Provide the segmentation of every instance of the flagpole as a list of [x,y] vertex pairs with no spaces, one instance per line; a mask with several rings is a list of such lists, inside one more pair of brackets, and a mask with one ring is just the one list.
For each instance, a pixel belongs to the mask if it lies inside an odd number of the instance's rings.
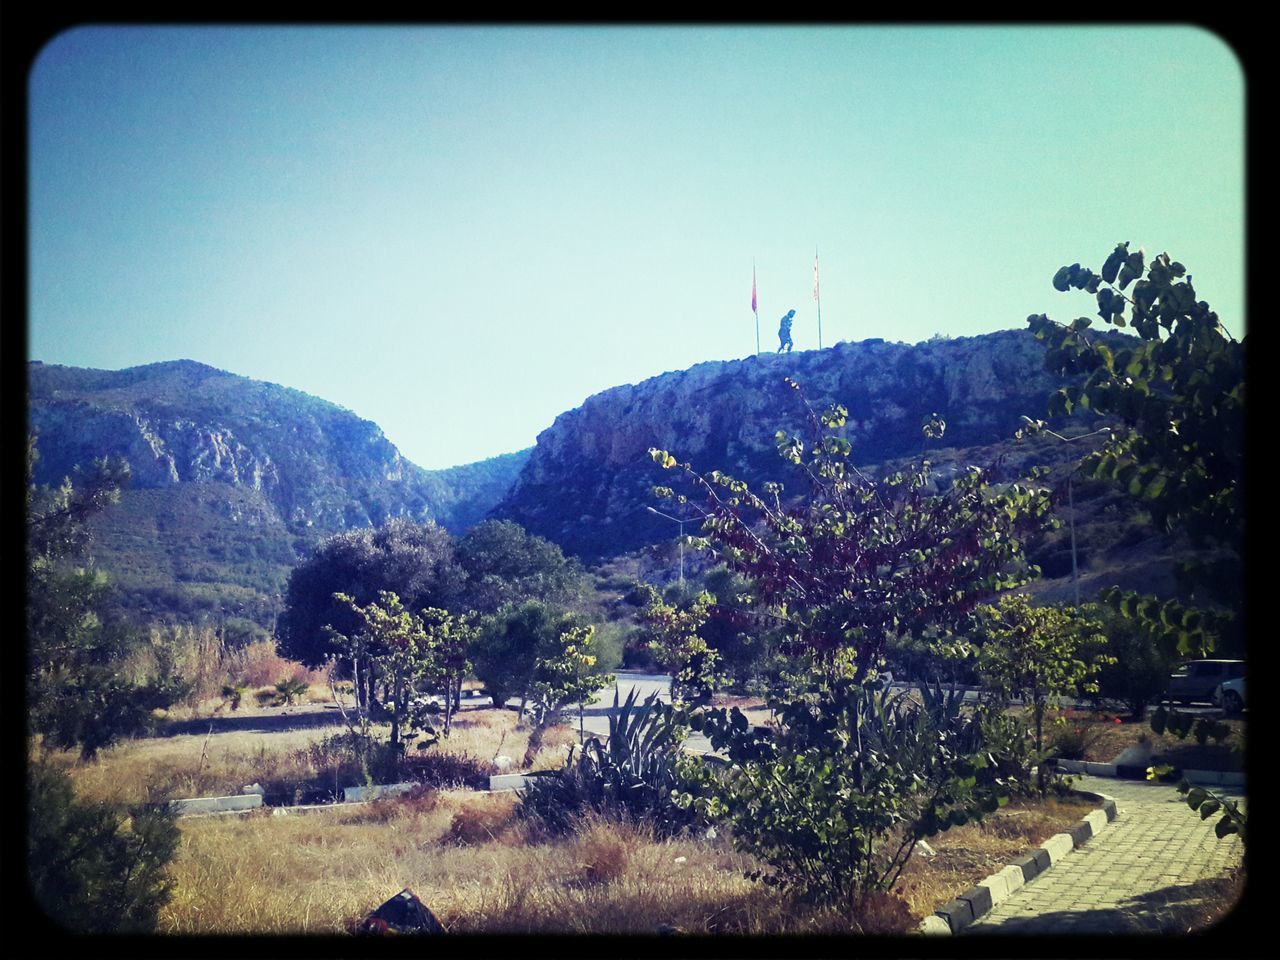
[[815,245],[815,276],[814,297],[817,303],[817,315],[818,343],[819,349],[822,349],[822,333],[821,316],[820,293],[818,262],[818,250]]
[[760,339],[756,289],[756,265],[753,257],[753,279],[752,306],[756,324],[756,355],[759,356],[760,352]]

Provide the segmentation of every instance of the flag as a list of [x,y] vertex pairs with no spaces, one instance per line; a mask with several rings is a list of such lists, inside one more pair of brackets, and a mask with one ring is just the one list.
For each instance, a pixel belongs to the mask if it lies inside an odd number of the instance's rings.
[[819,291],[819,268],[817,252],[815,250],[814,281],[814,289],[813,296],[816,301],[820,300]]
[[757,309],[757,299],[756,276],[755,268],[753,263],[753,279],[751,303],[751,307],[754,313],[758,312]]

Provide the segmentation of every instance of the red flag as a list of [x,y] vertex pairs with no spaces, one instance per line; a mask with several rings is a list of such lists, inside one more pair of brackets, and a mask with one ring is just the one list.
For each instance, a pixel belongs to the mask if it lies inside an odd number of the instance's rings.
[[753,264],[753,281],[752,290],[751,307],[754,313],[758,312],[757,307],[756,271]]
[[820,300],[819,291],[819,269],[817,252],[815,252],[814,279],[814,291],[813,295],[815,300]]

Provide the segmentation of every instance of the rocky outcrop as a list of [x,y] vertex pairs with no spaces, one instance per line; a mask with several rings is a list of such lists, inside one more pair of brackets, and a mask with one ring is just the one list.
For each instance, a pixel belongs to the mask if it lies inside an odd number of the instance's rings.
[[774,435],[779,428],[794,432],[804,429],[808,417],[798,395],[783,384],[788,377],[800,383],[804,396],[819,414],[830,403],[840,403],[850,411],[845,436],[853,443],[855,463],[868,466],[921,451],[921,421],[936,412],[947,422],[943,447],[971,447],[1009,439],[1023,416],[1044,417],[1048,395],[1060,384],[1044,370],[1044,348],[1026,331],[1004,331],[976,337],[934,340],[915,345],[870,340],[788,355],[767,354],[736,361],[706,363],[599,393],[560,417],[540,435],[526,468],[495,512],[585,558],[608,556],[671,537],[670,523],[646,512],[652,485],[671,481],[648,457],[650,447],[664,448],[703,471],[717,469],[755,481],[789,478],[785,463],[777,455]]
[[134,489],[153,489],[182,484],[222,484],[260,492],[289,526],[329,531],[378,523],[394,516],[436,521],[451,528],[459,511],[472,523],[498,501],[521,464],[518,454],[495,466],[484,462],[478,496],[469,482],[469,466],[428,473],[404,459],[376,425],[340,407],[295,390],[241,377],[184,359],[118,371],[85,370],[35,363],[29,367],[30,427],[40,436],[37,480],[56,484],[76,467],[102,456],[124,457],[130,464]]
[[391,516],[435,521],[456,534],[478,521],[506,493],[528,452],[439,471],[426,471],[405,460],[377,425],[335,405],[295,390],[238,376],[185,359],[116,371],[89,370],[36,363],[29,364],[29,428],[38,435],[37,483],[55,484],[100,456],[125,458],[133,476],[121,502],[95,521],[95,554],[138,614],[148,617],[237,616],[270,626],[289,570],[323,536],[348,528],[380,524]]

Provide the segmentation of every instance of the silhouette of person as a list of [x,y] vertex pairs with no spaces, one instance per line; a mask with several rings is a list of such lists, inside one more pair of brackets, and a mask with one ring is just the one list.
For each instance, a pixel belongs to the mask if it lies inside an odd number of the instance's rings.
[[790,310],[781,318],[779,332],[780,345],[777,352],[781,352],[785,349],[790,354],[793,344],[791,335],[792,319],[795,314],[795,309]]

